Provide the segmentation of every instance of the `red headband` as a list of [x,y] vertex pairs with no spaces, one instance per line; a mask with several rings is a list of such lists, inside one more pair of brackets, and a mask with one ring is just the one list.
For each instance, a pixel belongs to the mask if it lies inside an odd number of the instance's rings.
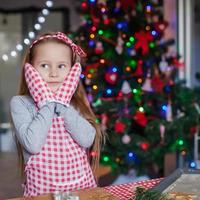
[[58,32],[52,35],[48,35],[42,36],[40,38],[33,41],[30,47],[30,49],[37,43],[42,40],[48,38],[55,38],[62,41],[67,44],[71,47],[73,52],[77,54],[81,57],[86,57],[86,53],[82,50],[80,46],[77,45],[63,33],[62,32]]

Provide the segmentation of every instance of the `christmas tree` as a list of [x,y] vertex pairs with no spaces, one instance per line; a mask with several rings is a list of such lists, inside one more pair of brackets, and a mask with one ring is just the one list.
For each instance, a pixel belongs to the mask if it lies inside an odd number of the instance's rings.
[[165,154],[169,152],[175,152],[184,157],[186,161],[192,161],[193,157],[193,137],[198,131],[200,111],[200,92],[198,88],[192,89],[186,87],[184,81],[178,79],[178,71],[185,66],[179,60],[178,53],[171,51],[169,47],[174,44],[174,39],[166,40],[164,36],[168,23],[163,17],[163,2],[159,0],[145,1],[147,0],[83,0],[80,6],[80,10],[82,17],[82,23],[76,33],[72,33],[72,37],[86,51],[88,56],[83,65],[83,72],[81,77],[86,90],[88,99],[97,117],[97,123],[100,123],[102,130],[107,133],[107,138],[105,146],[102,150],[101,159],[102,164],[111,166],[114,172],[121,173],[125,173],[132,168],[137,169],[138,172],[147,173],[150,166],[156,166],[162,175],[164,159]]

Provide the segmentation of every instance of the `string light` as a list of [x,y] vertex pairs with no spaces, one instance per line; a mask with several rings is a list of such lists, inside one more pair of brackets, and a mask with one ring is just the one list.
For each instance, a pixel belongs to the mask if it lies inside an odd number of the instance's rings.
[[105,63],[105,59],[100,59],[100,63],[103,64]]
[[81,7],[83,8],[81,9],[86,9],[88,7],[86,2],[82,2]]
[[89,46],[92,47],[95,45],[95,42],[92,40],[89,41]]
[[117,68],[115,67],[113,67],[112,70],[113,72],[117,72]]
[[135,94],[139,91],[137,89],[133,89],[133,93]]
[[19,54],[17,53],[23,50],[25,45],[29,45],[34,38],[35,38],[36,34],[36,32],[42,29],[42,23],[43,25],[46,20],[45,17],[50,14],[49,8],[52,8],[54,3],[53,2],[52,0],[47,0],[44,7],[41,11],[38,16],[37,21],[33,26],[31,31],[28,32],[27,36],[23,39],[22,40],[23,42],[18,44],[8,53],[3,53],[1,57],[3,61],[7,62],[8,61],[10,57],[15,57]]
[[92,78],[92,74],[87,74],[87,78],[91,79]]
[[35,37],[35,33],[32,31],[31,30],[28,34],[29,38],[32,39]]
[[131,47],[131,43],[129,42],[127,42],[126,45],[127,47]]
[[39,24],[40,23],[44,23],[45,22],[45,18],[43,16],[39,16],[38,19]]
[[90,34],[90,38],[93,39],[94,39],[95,35],[94,34]]
[[94,26],[93,25],[91,29],[94,33],[96,31],[96,27]]
[[131,70],[130,66],[128,66],[124,69],[128,72],[132,71]]
[[12,50],[14,51],[11,51],[10,55],[13,57],[16,57],[17,54],[16,51]]
[[30,40],[27,38],[24,39],[24,44],[29,45],[30,44]]
[[93,90],[97,90],[98,88],[98,86],[97,85],[93,85],[92,89],[93,87]]
[[6,61],[8,60],[8,55],[6,54],[5,53],[2,57],[3,60]]
[[49,10],[45,8],[42,10],[42,14],[45,16],[49,15]]
[[130,42],[134,42],[135,40],[135,38],[131,36],[129,39]]
[[110,159],[108,156],[104,156],[103,159],[104,162],[108,162]]
[[49,1],[45,1],[47,2],[45,3],[47,7],[51,8],[53,6],[53,2],[51,0],[47,0]]
[[107,89],[106,92],[109,96],[112,92],[112,90],[111,89]]
[[23,50],[23,46],[21,44],[17,44],[16,47],[16,48],[18,51],[22,51]]
[[193,160],[190,164],[190,168],[196,168],[197,165],[196,164]]
[[35,29],[37,30],[41,30],[42,27],[41,26],[39,23],[36,23],[34,26]]
[[99,35],[103,35],[103,30],[99,30],[98,33]]
[[85,78],[85,76],[86,75],[82,74],[80,76],[81,79]]
[[165,105],[163,105],[162,108],[163,111],[167,111],[167,106]]
[[140,112],[144,112],[144,108],[141,106],[140,105],[139,110]]
[[142,83],[142,79],[140,77],[139,79],[138,77],[137,82],[141,84]]

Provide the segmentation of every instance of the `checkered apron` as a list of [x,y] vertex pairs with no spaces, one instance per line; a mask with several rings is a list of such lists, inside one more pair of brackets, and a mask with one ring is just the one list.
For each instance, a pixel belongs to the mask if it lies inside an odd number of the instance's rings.
[[24,196],[34,196],[47,193],[52,193],[56,191],[63,191],[63,192],[96,187],[96,183],[91,169],[90,167],[85,149],[79,145],[72,139],[70,135],[66,130],[64,126],[64,118],[60,116],[53,118],[53,122],[48,134],[45,144],[40,152],[40,153],[30,156],[25,168],[25,171],[27,179],[24,188]]

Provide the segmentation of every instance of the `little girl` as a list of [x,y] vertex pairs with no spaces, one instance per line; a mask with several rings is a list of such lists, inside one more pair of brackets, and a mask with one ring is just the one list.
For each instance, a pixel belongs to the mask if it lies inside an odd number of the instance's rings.
[[99,161],[100,146],[103,137],[99,127],[95,120],[95,116],[90,107],[85,94],[83,87],[79,81],[81,72],[81,67],[78,60],[85,55],[82,49],[71,41],[65,34],[59,32],[55,33],[48,33],[41,36],[33,42],[26,54],[23,65],[20,85],[19,96],[15,96],[11,99],[10,106],[12,119],[18,144],[18,152],[21,156],[22,166],[24,169],[26,180],[24,186],[24,196],[35,196],[40,194],[51,193],[58,191],[63,191],[63,192],[96,187],[96,182],[93,173]]

